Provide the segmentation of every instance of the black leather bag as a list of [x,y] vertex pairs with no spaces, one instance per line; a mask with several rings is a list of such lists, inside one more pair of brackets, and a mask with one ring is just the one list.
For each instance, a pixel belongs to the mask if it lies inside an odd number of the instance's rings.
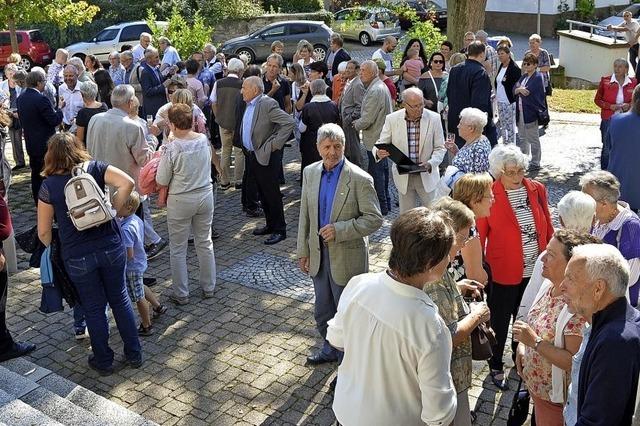
[[[495,334],[488,322],[481,323],[471,332],[472,358],[473,360],[480,361],[488,360],[493,354],[492,349],[497,343]],[[484,301],[484,295],[481,291],[480,301]]]
[[546,126],[549,124],[550,120],[548,109],[543,109],[545,110],[539,110],[538,113],[538,125],[541,126]]
[[514,395],[507,422],[507,426],[520,426],[524,424],[527,419],[529,413],[530,399],[529,393],[527,389],[522,389],[523,379],[519,378],[518,388]]

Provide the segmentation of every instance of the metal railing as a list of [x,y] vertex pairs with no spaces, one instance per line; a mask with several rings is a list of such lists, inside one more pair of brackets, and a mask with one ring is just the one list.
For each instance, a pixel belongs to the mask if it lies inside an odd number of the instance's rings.
[[[573,20],[569,20],[565,21],[569,24],[569,32],[573,31],[573,26],[574,24],[581,27],[589,27],[590,38],[592,38],[594,34],[593,33],[594,29],[600,29],[606,31],[613,31],[607,29],[607,27],[599,25]],[[617,33],[613,32],[614,36],[605,36],[597,34],[604,37],[613,38],[615,45],[617,42]]]

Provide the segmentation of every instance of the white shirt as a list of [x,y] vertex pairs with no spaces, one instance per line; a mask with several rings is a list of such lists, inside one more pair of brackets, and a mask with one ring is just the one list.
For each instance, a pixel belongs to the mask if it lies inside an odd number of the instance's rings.
[[164,50],[161,64],[166,64],[170,66],[174,65],[181,60],[179,54],[176,49],[172,46],[166,46],[168,47]]
[[376,50],[372,55],[372,60],[375,59],[381,59],[385,62],[386,68],[385,72],[388,72],[393,70],[392,59],[392,54],[390,53],[384,52],[381,47],[380,49]]
[[[622,85],[619,85],[615,76],[615,74],[612,74],[610,78],[610,82],[613,83],[618,84],[618,90],[615,103],[618,105],[620,105],[624,103],[624,88],[626,85],[631,83],[629,76],[625,76],[625,79]],[[621,109],[614,112],[614,115],[622,113]]]
[[507,96],[506,91],[502,82],[506,75],[507,67],[501,67],[496,79],[497,83],[497,92],[496,96],[499,103],[510,104],[510,102]]
[[62,84],[59,88],[59,96],[64,98],[65,104],[64,108],[62,108],[63,116],[63,122],[67,125],[71,125],[76,126],[74,121],[78,111],[84,107],[82,96],[80,90],[80,83],[78,80],[73,90],[69,89],[66,83]]
[[144,53],[146,49],[139,44],[132,49],[133,61],[134,63],[138,63],[143,59],[144,55]]
[[351,279],[342,293],[336,315],[328,324],[327,339],[334,347],[344,348],[345,358],[339,367],[333,407],[336,417],[342,425],[400,425],[405,426],[422,425],[450,425],[455,415],[457,403],[456,394],[450,373],[450,363],[452,348],[451,335],[432,300],[421,290],[395,281],[386,272],[362,274]]
[[628,29],[623,33],[626,39],[626,40],[630,45],[634,45],[638,43],[638,38],[636,34],[640,28],[640,24],[634,19],[630,19],[632,20],[628,23],[624,20],[619,26]]

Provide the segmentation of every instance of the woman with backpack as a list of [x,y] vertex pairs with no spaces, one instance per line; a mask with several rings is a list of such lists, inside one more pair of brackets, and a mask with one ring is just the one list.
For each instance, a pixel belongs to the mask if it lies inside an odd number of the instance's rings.
[[[80,303],[84,311],[93,352],[88,361],[90,367],[105,376],[113,372],[114,353],[109,346],[109,323],[105,312],[107,304],[110,306],[123,342],[126,361],[129,366],[136,368],[142,366],[142,354],[134,315],[125,285],[125,274],[126,252],[118,226],[112,214],[107,213],[102,223],[90,223],[91,210],[83,210],[79,202],[85,201],[94,205],[93,211],[105,211],[104,191],[107,185],[115,191],[112,201],[113,208],[120,214],[126,211],[126,202],[134,187],[134,181],[124,172],[103,162],[93,161],[82,145],[72,133],[57,133],[49,139],[47,152],[44,159],[43,173],[46,178],[40,190],[37,212],[38,235],[45,247],[51,243],[52,226],[55,219],[58,227],[64,263],[69,276],[78,291]],[[66,185],[73,178],[73,186]],[[84,171],[79,173],[78,166]]]

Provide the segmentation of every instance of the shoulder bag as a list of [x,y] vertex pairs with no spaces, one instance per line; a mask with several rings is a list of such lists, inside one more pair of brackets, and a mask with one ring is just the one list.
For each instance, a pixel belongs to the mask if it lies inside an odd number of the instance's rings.
[[[495,333],[488,322],[482,322],[471,332],[472,358],[474,360],[481,361],[488,360],[493,354],[492,348],[497,344]],[[484,300],[484,294],[481,290],[480,302]]]
[[530,402],[530,396],[528,390],[523,388],[523,379],[519,378],[518,387],[514,395],[508,417],[507,426],[520,426],[524,424],[528,417]]

